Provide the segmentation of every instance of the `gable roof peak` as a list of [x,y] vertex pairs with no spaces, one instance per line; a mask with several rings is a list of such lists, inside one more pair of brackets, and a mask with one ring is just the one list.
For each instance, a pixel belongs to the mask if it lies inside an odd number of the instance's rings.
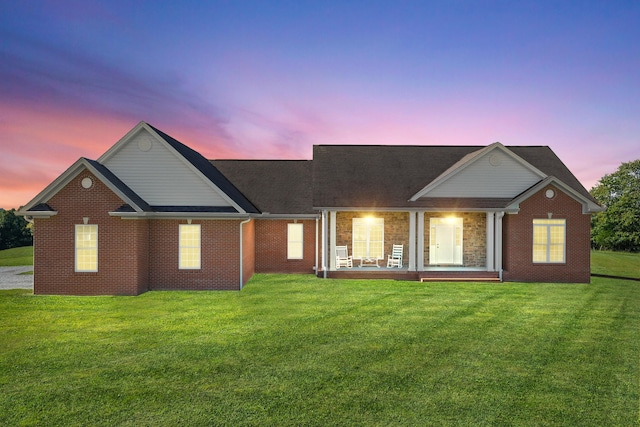
[[[213,165],[203,156],[198,152],[148,123],[142,120],[97,160],[100,164],[110,165],[112,161],[120,162],[121,168],[114,168],[115,172],[121,174],[122,162],[118,161],[118,154],[138,138],[141,132],[146,132],[150,138],[164,148],[170,157],[177,159],[191,172],[199,185],[204,185],[200,190],[210,192],[224,200],[224,203],[232,206],[240,213],[259,213],[258,209]],[[151,205],[159,205],[158,197],[148,199]],[[157,195],[155,190],[147,188],[152,194]],[[151,168],[152,172],[156,172],[151,165],[146,168]],[[179,205],[182,203],[168,203],[172,205]],[[127,177],[122,176],[123,180],[127,181]],[[130,184],[135,188],[140,188],[133,184]],[[139,146],[140,150],[148,151],[144,149]],[[140,192],[144,195],[150,193]],[[130,177],[129,181],[134,178]]]
[[[540,179],[544,179],[547,175],[519,156],[500,142],[495,142],[487,146],[471,152],[464,156],[414,195],[409,200],[412,202],[424,197],[435,189],[474,164],[480,159],[483,158],[493,151],[499,151],[528,171]],[[502,161],[499,157],[497,158],[491,153],[491,164],[499,165]]]
[[96,161],[83,157],[81,157],[64,172],[21,209],[21,214],[26,214],[33,215],[33,208],[45,204],[56,194],[73,179],[85,169],[91,173],[126,203],[130,205],[136,212],[141,212],[150,210],[149,205],[137,194],[116,176],[105,166]]

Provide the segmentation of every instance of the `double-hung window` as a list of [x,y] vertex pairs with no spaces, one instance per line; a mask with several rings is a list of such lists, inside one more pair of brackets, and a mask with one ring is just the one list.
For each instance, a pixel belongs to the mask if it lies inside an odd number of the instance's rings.
[[566,255],[566,219],[533,219],[533,263],[565,263]]
[[352,223],[353,251],[352,249],[353,258],[359,259],[366,258],[373,258],[382,259],[384,248],[384,218],[353,218]]
[[179,269],[201,269],[201,226],[198,224],[179,224]]
[[75,225],[75,272],[98,272],[98,225]]
[[289,223],[287,230],[287,259],[303,259],[303,223]]

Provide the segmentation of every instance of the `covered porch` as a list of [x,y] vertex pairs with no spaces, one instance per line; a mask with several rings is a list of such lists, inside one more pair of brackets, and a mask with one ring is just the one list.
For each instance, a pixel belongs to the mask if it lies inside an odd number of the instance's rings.
[[[321,233],[321,267],[318,272],[319,277],[336,278],[373,278],[402,280],[441,281],[502,281],[502,220],[504,212],[488,211],[462,212],[450,211],[444,212],[421,210],[403,211],[373,210],[323,211]],[[387,260],[393,245],[403,245],[403,258],[401,267],[387,268]],[[336,262],[336,246],[347,246],[349,255],[352,259],[351,267],[339,266]],[[377,262],[366,262],[361,266],[361,259]]]

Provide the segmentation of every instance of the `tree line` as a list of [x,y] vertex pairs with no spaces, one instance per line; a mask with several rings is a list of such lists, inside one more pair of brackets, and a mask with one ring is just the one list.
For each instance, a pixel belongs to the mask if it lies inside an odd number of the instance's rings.
[[30,224],[22,216],[16,215],[15,210],[16,209],[6,210],[0,208],[0,250],[15,248],[16,247],[29,246],[33,244],[33,238]]
[[615,173],[605,175],[591,190],[590,194],[602,205],[606,207],[605,211],[592,216],[591,236],[592,248],[617,251],[640,252],[640,159],[634,161],[622,163]]

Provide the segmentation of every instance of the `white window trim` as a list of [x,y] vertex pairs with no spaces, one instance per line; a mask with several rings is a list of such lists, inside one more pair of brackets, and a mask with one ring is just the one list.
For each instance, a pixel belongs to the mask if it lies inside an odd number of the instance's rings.
[[[296,260],[300,260],[304,258],[304,228],[302,223],[287,223],[287,259]],[[291,228],[299,228],[300,234],[300,240],[292,240],[291,235],[292,235]],[[299,245],[300,252],[300,256],[291,256],[292,248],[293,244]]]
[[[534,219],[533,222],[532,251],[532,262],[535,264],[566,264],[566,248],[567,244],[566,237],[566,219],[561,218],[552,220],[542,219]],[[562,227],[563,232],[562,255],[562,261],[551,261],[551,246],[558,246],[558,244],[551,244],[551,229],[554,227]],[[535,231],[536,227],[546,228],[546,256],[544,261],[535,261],[535,249],[536,245],[543,245],[541,244],[536,244],[535,239]],[[561,223],[545,223],[545,221],[564,221]],[[536,224],[536,221],[540,221],[541,222]]]
[[[202,248],[201,250],[202,244],[201,224],[179,224],[179,228],[178,245],[179,249],[178,254],[178,268],[181,270],[201,270]],[[199,240],[197,246],[182,246],[181,242],[182,240],[182,230],[188,228],[197,227],[199,234]],[[183,249],[198,249],[198,266],[182,266],[182,255]]]
[[[74,250],[74,271],[82,273],[89,272],[98,272],[98,238],[99,234],[98,225],[94,224],[75,224]],[[86,248],[78,248],[78,237],[79,227],[90,227],[95,228],[95,247]],[[79,257],[78,258],[79,253],[85,250],[89,250],[91,249],[95,249],[95,261],[96,269],[80,269],[78,265]]]

